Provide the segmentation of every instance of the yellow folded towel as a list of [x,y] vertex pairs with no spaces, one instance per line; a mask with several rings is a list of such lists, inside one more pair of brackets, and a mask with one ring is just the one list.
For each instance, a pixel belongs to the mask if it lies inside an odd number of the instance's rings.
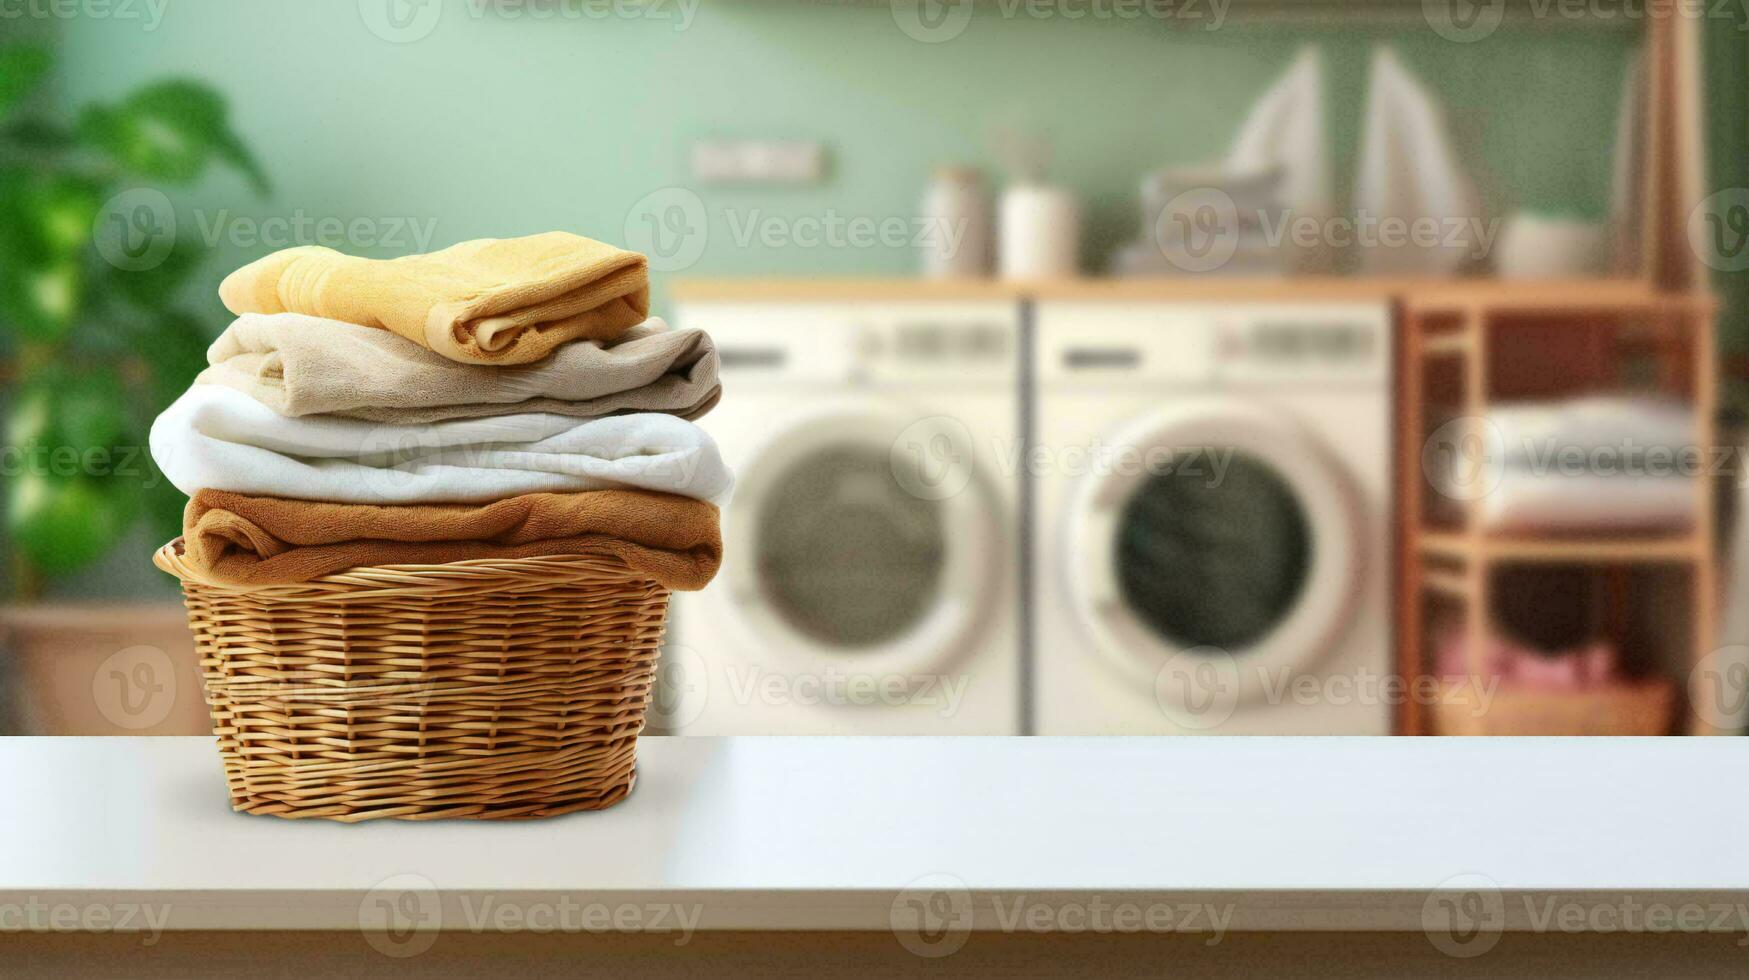
[[474,240],[432,253],[379,261],[350,256],[317,245],[281,249],[228,275],[219,288],[226,307],[236,314],[295,312],[390,330],[453,360],[466,363],[523,364],[540,360],[561,344],[575,339],[611,340],[648,317],[648,282],[645,256],[566,232],[552,232],[520,238]]

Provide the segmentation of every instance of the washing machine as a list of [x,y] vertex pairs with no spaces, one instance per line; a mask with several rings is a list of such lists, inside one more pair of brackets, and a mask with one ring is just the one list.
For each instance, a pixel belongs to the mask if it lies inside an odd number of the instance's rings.
[[702,422],[736,472],[737,488],[723,511],[724,563],[714,583],[698,593],[676,593],[652,713],[651,729],[688,734],[1014,734],[1021,714],[1018,558],[1020,315],[1018,303],[971,301],[889,303],[684,303],[676,323],[709,331],[718,345],[725,397]]
[[1035,543],[1036,723],[1040,734],[1387,734],[1400,685],[1392,681],[1389,553],[1391,317],[1387,303],[1203,304],[1040,302],[1036,311]]

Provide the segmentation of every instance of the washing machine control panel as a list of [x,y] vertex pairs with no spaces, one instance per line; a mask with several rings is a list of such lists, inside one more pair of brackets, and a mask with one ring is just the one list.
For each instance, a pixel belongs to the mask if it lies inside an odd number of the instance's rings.
[[870,360],[887,359],[897,363],[928,365],[959,364],[963,365],[1000,364],[1013,359],[1016,353],[1017,333],[1008,323],[958,319],[902,318],[885,323],[865,323],[863,327],[865,343],[864,355]]
[[956,384],[987,382],[1011,386],[1018,375],[1020,337],[1017,305],[994,305],[907,309],[900,305],[867,310],[858,321],[859,348],[850,379],[855,382]]
[[1389,362],[1389,315],[1383,307],[1346,305],[1330,307],[1263,308],[1215,315],[1216,345],[1216,376],[1226,380],[1271,380],[1362,382],[1384,380]]
[[1018,375],[1020,307],[1016,301],[908,303],[682,303],[675,325],[709,330],[718,348],[723,375],[733,380],[806,384],[923,383],[991,383],[1011,386]]
[[1372,324],[1349,321],[1265,317],[1223,323],[1220,347],[1221,359],[1227,362],[1248,361],[1309,366],[1370,362],[1385,339]]
[[1285,382],[1383,384],[1389,379],[1391,311],[1386,303],[1062,303],[1041,303],[1037,308],[1038,337],[1036,371],[1041,384],[1068,384],[1076,387],[1132,384],[1265,383]]

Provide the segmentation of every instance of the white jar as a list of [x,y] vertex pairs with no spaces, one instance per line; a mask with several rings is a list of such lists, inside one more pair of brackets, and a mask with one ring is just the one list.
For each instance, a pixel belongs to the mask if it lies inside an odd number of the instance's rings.
[[1028,280],[1072,278],[1078,273],[1079,209],[1074,197],[1064,189],[1029,183],[1017,183],[1004,190],[1000,211],[999,265],[1002,278]]
[[929,279],[966,279],[988,277],[990,268],[991,206],[982,174],[974,168],[953,166],[937,169],[923,198],[922,215],[924,226],[921,244],[923,274]]
[[1607,263],[1608,243],[1605,227],[1599,223],[1569,218],[1518,212],[1509,217],[1500,233],[1495,252],[1496,275],[1503,279],[1587,279],[1604,275]]

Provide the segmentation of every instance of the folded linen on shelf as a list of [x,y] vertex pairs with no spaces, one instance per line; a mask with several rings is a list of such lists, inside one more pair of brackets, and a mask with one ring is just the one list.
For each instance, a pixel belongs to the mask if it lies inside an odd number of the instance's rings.
[[1605,453],[1600,464],[1629,466],[1635,463],[1635,455],[1654,450],[1667,455],[1694,446],[1697,435],[1692,407],[1682,402],[1664,397],[1602,395],[1551,401],[1511,402],[1492,406],[1485,417],[1489,424],[1482,429],[1492,456],[1508,464],[1547,468],[1560,464],[1563,456],[1578,453],[1589,456]]
[[1664,397],[1607,395],[1550,401],[1504,403],[1491,407],[1478,430],[1482,442],[1474,451],[1453,452],[1431,476],[1437,490],[1454,501],[1472,499],[1481,525],[1494,530],[1530,532],[1641,531],[1692,527],[1697,513],[1696,475],[1708,466],[1707,453],[1699,446],[1692,407]]
[[1617,475],[1538,473],[1508,465],[1500,475],[1497,483],[1474,501],[1480,526],[1496,531],[1567,533],[1590,532],[1636,532],[1679,530],[1693,526],[1699,503],[1696,479],[1679,475]]
[[196,382],[236,388],[287,417],[323,414],[401,424],[538,412],[586,418],[633,412],[664,412],[691,419],[704,415],[720,397],[717,353],[709,336],[700,330],[670,330],[662,319],[650,318],[611,343],[583,339],[559,346],[551,356],[530,365],[496,366],[459,363],[383,330],[295,313],[241,315],[208,349],[209,367]]
[[545,412],[399,426],[323,416],[287,418],[238,390],[197,383],[167,409],[153,423],[150,440],[153,457],[171,482],[186,494],[208,489],[336,502],[383,504],[483,502],[527,493],[639,488],[722,502],[733,481],[712,438],[695,424],[666,414],[643,413],[584,420]]
[[566,232],[551,232],[519,238],[474,240],[431,253],[378,260],[349,256],[321,246],[300,246],[277,251],[231,273],[219,286],[225,307],[237,314],[295,312],[389,330],[456,361],[490,364],[522,364],[542,359],[561,343],[577,339],[611,340],[647,317],[649,299],[646,256]]
[[286,584],[302,582],[354,567],[400,564],[435,564],[482,558],[521,558],[563,554],[610,554],[669,589],[697,590],[709,582],[720,565],[722,551],[718,509],[710,503],[676,495],[636,490],[607,490],[565,494],[532,493],[478,505],[395,505],[341,504],[202,490],[192,496],[184,518],[184,555],[189,564],[219,582],[234,584]]

